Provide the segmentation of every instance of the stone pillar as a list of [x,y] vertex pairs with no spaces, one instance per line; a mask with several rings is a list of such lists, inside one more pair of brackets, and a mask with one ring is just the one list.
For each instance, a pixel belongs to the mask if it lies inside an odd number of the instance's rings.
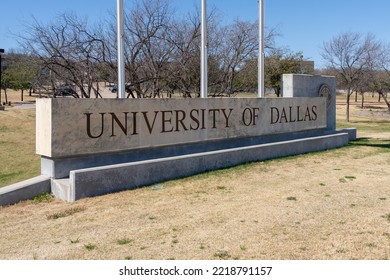
[[336,130],[336,78],[332,76],[319,76],[299,74],[283,74],[282,79],[282,95],[284,98],[301,97],[315,97],[322,96],[326,98],[327,106],[327,130]]

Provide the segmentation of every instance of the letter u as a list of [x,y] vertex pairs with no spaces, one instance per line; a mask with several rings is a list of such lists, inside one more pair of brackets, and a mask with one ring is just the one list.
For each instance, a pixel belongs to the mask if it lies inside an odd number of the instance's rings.
[[103,135],[104,129],[104,117],[105,113],[99,113],[101,116],[101,129],[100,134],[96,135],[97,136],[92,135],[91,130],[91,115],[94,113],[83,113],[87,116],[86,118],[87,124],[86,122],[87,128],[87,135],[91,138],[95,139],[101,137]]

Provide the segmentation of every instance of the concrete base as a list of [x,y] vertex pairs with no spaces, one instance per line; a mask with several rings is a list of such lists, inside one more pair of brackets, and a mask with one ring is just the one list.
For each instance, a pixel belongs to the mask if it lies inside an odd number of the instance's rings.
[[37,177],[17,183],[15,184],[0,188],[0,206],[4,206],[14,204],[24,200],[32,199],[37,196],[45,192],[51,193],[51,177],[41,175]]
[[72,202],[78,199],[131,189],[177,178],[189,176],[207,171],[225,168],[249,162],[259,161],[272,158],[287,156],[341,147],[347,145],[349,141],[349,133],[336,133],[328,135],[312,137],[248,146],[225,149],[213,151],[149,160],[148,160],[83,169],[75,170],[71,171],[69,180],[53,180],[52,191],[60,198],[66,201]]
[[349,141],[356,141],[357,139],[357,132],[356,128],[347,128],[343,129],[337,130],[338,133],[348,133],[349,139]]
[[118,164],[141,161],[195,154],[214,151],[264,144],[269,143],[287,141],[312,137],[327,135],[334,133],[334,131],[328,131],[321,129],[303,132],[299,132],[287,134],[281,134],[253,137],[237,138],[209,141],[202,141],[202,142],[168,146],[160,147],[153,147],[145,149],[137,149],[126,151],[122,151],[118,153],[105,153],[101,154],[72,157],[52,158],[41,157],[41,174],[49,176],[55,179],[69,178],[69,173],[74,170]]
[[70,201],[70,200],[66,198],[70,197],[70,187],[69,178],[65,179],[53,179],[51,182],[51,191],[53,195],[61,199],[66,201]]

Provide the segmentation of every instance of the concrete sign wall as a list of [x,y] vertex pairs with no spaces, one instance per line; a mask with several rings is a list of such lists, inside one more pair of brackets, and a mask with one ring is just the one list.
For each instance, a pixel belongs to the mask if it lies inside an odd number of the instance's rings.
[[36,150],[38,154],[46,157],[54,158],[113,152],[144,148],[221,139],[278,134],[325,128],[327,124],[327,112],[325,97],[307,98],[301,98],[237,99],[157,99],[153,100],[135,99],[114,100],[110,99],[37,99],[37,142]]
[[283,98],[250,98],[170,99],[73,99],[69,98],[47,99],[37,99],[36,116],[36,151],[41,157],[41,176],[36,178],[3,188],[0,194],[0,205],[5,205],[36,196],[45,191],[51,191],[57,197],[67,201],[74,201],[81,198],[136,188],[212,170],[229,167],[249,162],[341,147],[356,139],[356,129],[336,130],[336,82],[334,77],[299,75],[283,75]]

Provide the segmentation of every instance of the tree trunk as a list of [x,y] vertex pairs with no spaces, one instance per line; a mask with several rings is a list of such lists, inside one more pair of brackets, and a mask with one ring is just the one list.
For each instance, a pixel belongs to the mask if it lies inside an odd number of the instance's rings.
[[358,91],[355,91],[355,102],[358,102]]
[[364,93],[360,94],[362,95],[361,106],[362,110],[364,107],[364,99],[365,101],[364,97]]
[[129,98],[130,96],[134,99],[135,99],[135,95],[134,95],[132,90],[130,89],[126,92],[128,93],[126,98]]
[[346,112],[346,121],[349,122],[350,120],[350,98],[352,93],[350,89],[348,89],[347,93],[347,97]]
[[279,87],[275,88],[274,87],[275,94],[278,96],[276,97],[280,97],[281,92],[281,88]]
[[385,102],[388,107],[388,111],[390,112],[390,101],[388,100],[386,95],[382,93],[378,94],[382,97],[383,97],[383,98]]
[[5,100],[6,105],[8,102],[8,98],[6,89],[4,90]]
[[22,88],[21,93],[21,102],[25,101],[24,100],[23,95],[24,95],[24,91]]
[[160,92],[159,83],[159,79],[157,75],[156,75],[153,81],[153,98],[158,98],[156,97],[160,98]]

